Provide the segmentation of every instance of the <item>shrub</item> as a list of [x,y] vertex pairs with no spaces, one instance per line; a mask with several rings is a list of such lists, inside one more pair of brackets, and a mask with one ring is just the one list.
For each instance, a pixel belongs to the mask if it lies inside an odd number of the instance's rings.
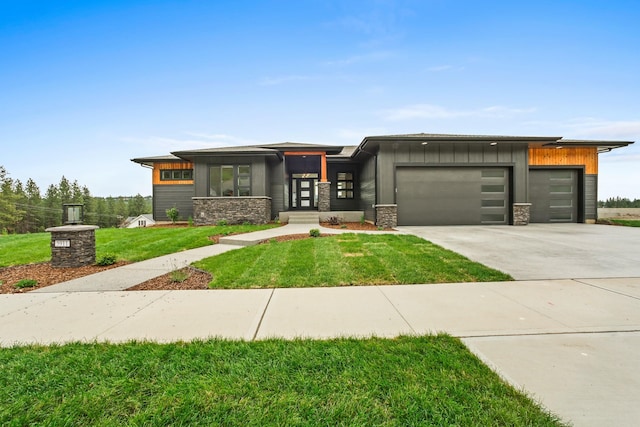
[[251,224],[251,222],[247,221],[245,221],[241,224],[244,226],[250,226]]
[[360,220],[360,224],[363,225],[365,224],[365,215],[361,215]]
[[329,216],[327,220],[330,225],[340,225],[341,221],[341,220],[339,217],[335,216]]
[[179,218],[179,211],[176,206],[174,206],[171,208],[166,210],[166,214],[168,218],[172,221],[173,224],[177,223],[176,222]]
[[222,220],[221,220],[217,222],[217,226],[226,226],[228,225],[228,221],[224,219]]
[[116,263],[117,259],[116,255],[112,254],[108,253],[110,254],[105,254],[98,257],[96,261],[96,265],[101,266],[107,266],[112,265]]
[[310,237],[320,237],[320,230],[318,229],[311,229],[309,233],[310,235]]
[[32,279],[23,279],[14,284],[15,289],[16,288],[22,289],[25,288],[29,288],[37,286],[37,281]]
[[190,274],[186,268],[178,270],[175,270],[170,273],[170,277],[171,281],[177,283],[181,283],[188,279],[190,275]]
[[189,216],[188,219],[188,223],[189,227],[193,227],[194,225],[193,217],[191,216]]

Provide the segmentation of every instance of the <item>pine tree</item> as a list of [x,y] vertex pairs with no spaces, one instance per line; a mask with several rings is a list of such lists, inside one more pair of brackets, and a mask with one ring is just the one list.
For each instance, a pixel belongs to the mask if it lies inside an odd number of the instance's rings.
[[24,212],[18,209],[16,205],[18,198],[14,191],[13,180],[6,175],[8,175],[4,167],[0,165],[0,233],[12,233],[16,231],[16,227],[24,214]]
[[147,213],[151,213],[147,209],[147,205],[146,201],[144,197],[138,193],[137,195],[130,199],[128,208],[129,210],[129,216],[134,217]]
[[44,207],[45,211],[44,216],[44,224],[45,228],[58,226],[62,224],[62,204],[58,187],[52,184],[51,183],[46,192],[44,198]]
[[30,177],[27,181],[25,191],[26,194],[28,207],[26,216],[29,226],[28,232],[32,233],[39,232],[44,230],[42,226],[44,220],[43,209],[44,208],[39,187]]

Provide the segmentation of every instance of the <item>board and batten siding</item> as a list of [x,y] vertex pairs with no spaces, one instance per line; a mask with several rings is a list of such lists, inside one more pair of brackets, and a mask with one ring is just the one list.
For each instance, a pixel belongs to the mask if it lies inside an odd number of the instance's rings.
[[209,197],[209,170],[210,166],[219,165],[251,165],[251,196],[269,196],[267,185],[266,166],[266,161],[264,157],[247,157],[237,156],[215,157],[207,157],[199,158],[196,163],[194,168],[195,186],[195,197]]
[[378,203],[385,204],[395,204],[396,165],[434,166],[502,166],[511,168],[512,190],[512,202],[527,202],[528,174],[528,147],[522,144],[502,143],[492,146],[487,143],[443,143],[431,142],[427,145],[423,145],[419,142],[411,143],[385,144],[380,146],[377,163],[378,167]]
[[565,147],[559,148],[533,147],[529,149],[529,165],[534,166],[572,166],[585,165],[585,175],[597,175],[598,171],[598,155],[596,147]]
[[364,211],[365,219],[369,221],[376,221],[374,204],[376,204],[376,156],[372,156],[367,158],[364,162],[360,164],[358,177],[359,197],[359,210]]
[[178,185],[193,184],[194,180],[161,180],[161,170],[178,170],[193,169],[193,164],[189,162],[164,162],[162,163],[154,163],[153,167],[152,176],[152,181],[153,185]]

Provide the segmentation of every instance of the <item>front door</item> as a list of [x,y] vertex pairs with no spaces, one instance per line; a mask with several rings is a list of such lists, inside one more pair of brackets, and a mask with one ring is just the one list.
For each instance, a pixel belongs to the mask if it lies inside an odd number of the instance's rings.
[[317,208],[316,193],[316,185],[317,179],[311,178],[301,178],[293,177],[291,184],[291,205],[292,209],[309,210]]

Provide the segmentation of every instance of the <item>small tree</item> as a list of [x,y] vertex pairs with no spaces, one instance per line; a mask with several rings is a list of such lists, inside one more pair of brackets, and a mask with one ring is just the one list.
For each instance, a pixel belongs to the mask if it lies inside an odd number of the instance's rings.
[[174,206],[171,208],[166,210],[166,214],[168,218],[172,221],[173,224],[175,224],[179,217],[179,211],[176,206]]

